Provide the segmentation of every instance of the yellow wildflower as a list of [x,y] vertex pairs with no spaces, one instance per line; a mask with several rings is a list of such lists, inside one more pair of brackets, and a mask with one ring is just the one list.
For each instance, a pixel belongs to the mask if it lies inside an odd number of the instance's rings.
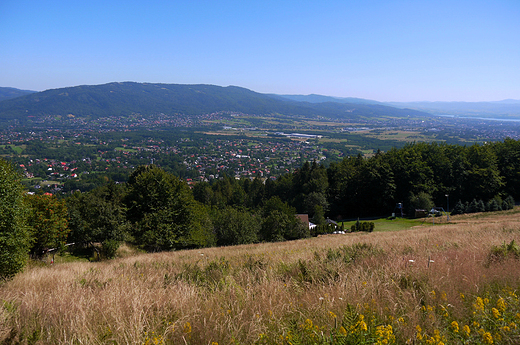
[[340,334],[344,335],[345,336],[347,335],[347,331],[346,330],[342,325],[339,330]]
[[458,321],[453,321],[451,324],[451,326],[453,330],[453,332],[458,333],[459,331],[459,326],[457,322]]
[[501,315],[498,309],[494,308],[492,308],[492,311],[493,315],[496,319],[500,318]]
[[493,338],[490,332],[486,332],[482,334],[482,338],[484,342],[484,343],[489,344],[493,344]]
[[481,297],[477,297],[475,304],[473,305],[476,310],[479,311],[483,311],[484,309],[484,302],[482,298]]
[[505,300],[503,298],[499,298],[497,302],[497,307],[500,311],[504,312],[506,309],[506,305],[507,307]]
[[417,334],[416,336],[417,340],[422,340],[423,338],[422,333],[421,335],[422,329],[419,325],[416,326]]
[[469,335],[471,331],[470,332],[470,327],[468,325],[464,325],[462,329],[464,334],[465,334],[466,337],[469,337]]
[[189,334],[192,332],[192,328],[190,322],[186,322],[184,325],[184,333]]
[[331,311],[329,311],[329,316],[333,319],[335,319],[337,317],[335,313]]
[[306,319],[303,325],[300,326],[301,328],[309,330],[313,328],[313,324],[312,320],[308,319]]

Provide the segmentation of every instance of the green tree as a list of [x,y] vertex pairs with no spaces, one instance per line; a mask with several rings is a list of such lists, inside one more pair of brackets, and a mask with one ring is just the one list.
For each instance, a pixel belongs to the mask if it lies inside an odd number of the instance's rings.
[[69,239],[74,242],[87,244],[96,242],[102,244],[103,254],[108,258],[113,257],[119,246],[120,242],[128,238],[129,224],[126,218],[126,209],[123,203],[123,198],[126,192],[124,185],[115,183],[112,181],[105,185],[97,188],[87,193],[76,192],[67,199],[67,203],[69,215],[69,225],[71,232]]
[[66,204],[64,200],[60,200],[52,195],[25,195],[25,201],[29,208],[28,219],[28,223],[31,228],[33,243],[32,242],[31,254],[37,257],[42,257],[50,248],[59,248],[64,245],[69,232],[68,223],[68,214]]
[[309,229],[296,217],[296,209],[283,202],[279,198],[275,196],[266,201],[261,211],[262,219],[262,225],[260,231],[260,240],[273,242],[287,240],[309,237],[310,235]]
[[6,279],[10,278],[20,271],[25,267],[27,261],[30,248],[30,232],[26,224],[27,208],[23,201],[23,192],[20,177],[9,163],[0,158],[0,278]]
[[128,219],[133,223],[133,234],[137,243],[154,250],[176,249],[213,246],[215,242],[209,217],[206,210],[202,205],[195,201],[191,192],[186,184],[178,178],[153,165],[138,167],[131,175],[128,182],[129,191],[125,198]]
[[415,209],[419,209],[424,210],[428,212],[434,207],[434,204],[431,195],[425,192],[421,192],[417,194],[411,193],[409,194],[407,206],[408,204],[407,211],[408,215],[413,217],[415,213]]
[[504,186],[503,178],[498,167],[498,158],[491,145],[479,145],[475,144],[468,148],[467,155],[470,165],[468,169],[464,172],[465,176],[465,180],[463,186],[464,197],[468,199],[481,199],[488,200],[499,194]]
[[217,245],[221,246],[228,245],[232,245],[245,244],[257,242],[260,225],[259,219],[249,212],[232,207],[227,207],[222,210],[213,210],[212,215],[212,221],[217,239]]
[[460,199],[456,204],[455,206],[450,213],[452,214],[450,215],[455,215],[462,214],[466,213],[466,206]]
[[493,144],[493,148],[497,157],[497,165],[500,171],[500,175],[504,177],[505,186],[504,187],[505,192],[515,198],[520,197],[520,141],[507,138],[504,141]]
[[322,206],[318,204],[317,203],[314,207],[314,210],[313,215],[311,219],[312,222],[318,226],[324,225],[325,223],[325,218],[324,214],[325,214],[324,210]]

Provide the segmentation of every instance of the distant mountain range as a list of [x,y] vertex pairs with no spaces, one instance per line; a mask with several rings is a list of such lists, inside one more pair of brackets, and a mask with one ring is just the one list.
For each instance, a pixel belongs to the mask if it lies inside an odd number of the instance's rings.
[[99,85],[88,85],[47,90],[39,92],[0,87],[0,121],[18,120],[23,123],[28,120],[44,116],[63,115],[71,115],[93,119],[112,116],[128,116],[132,114],[140,114],[144,116],[161,113],[172,115],[178,114],[197,115],[224,111],[263,115],[274,114],[289,116],[324,117],[342,119],[374,118],[386,116],[399,117],[423,117],[433,115],[452,115],[459,116],[515,118],[520,117],[520,100],[506,100],[498,102],[380,102],[358,98],[344,98],[319,95],[278,95],[257,93],[244,88],[233,86],[162,84],[126,82]]
[[7,121],[15,119],[24,123],[28,119],[51,115],[73,115],[92,119],[111,116],[127,116],[138,113],[144,116],[157,113],[195,115],[224,111],[252,114],[278,114],[288,116],[322,116],[332,118],[351,118],[393,116],[395,117],[424,116],[428,114],[414,110],[403,109],[377,104],[330,102],[314,103],[297,101],[282,97],[258,93],[241,87],[231,86],[162,84],[123,82],[98,85],[69,87],[34,93],[6,100],[0,102],[0,120]]
[[520,100],[501,100],[503,101],[485,102],[391,102],[385,103],[386,105],[393,106],[400,108],[408,108],[426,112],[437,115],[448,115],[472,117],[508,118],[520,118]]
[[509,99],[500,101],[486,102],[380,102],[371,100],[356,98],[346,98],[334,97],[311,94],[312,95],[282,95],[280,96],[288,99],[313,103],[327,102],[348,103],[371,104],[375,104],[395,107],[403,109],[413,109],[435,115],[449,115],[473,117],[481,117],[520,118],[520,100]]

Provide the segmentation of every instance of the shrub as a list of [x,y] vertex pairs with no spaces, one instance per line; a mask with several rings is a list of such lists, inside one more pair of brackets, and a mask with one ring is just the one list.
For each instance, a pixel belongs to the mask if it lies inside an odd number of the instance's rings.
[[351,226],[351,232],[359,232],[357,231],[372,232],[375,228],[375,223],[371,222],[359,222],[359,219],[355,224]]
[[500,246],[494,246],[491,250],[488,257],[488,263],[500,262],[509,257],[520,258],[520,249],[513,239],[509,244],[504,243]]
[[108,239],[102,242],[102,252],[105,258],[110,259],[114,258],[116,255],[116,253],[120,246],[121,242],[113,239]]

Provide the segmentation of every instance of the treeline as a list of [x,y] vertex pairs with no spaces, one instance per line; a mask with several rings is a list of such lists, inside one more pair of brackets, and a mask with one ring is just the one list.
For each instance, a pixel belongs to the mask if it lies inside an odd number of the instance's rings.
[[235,206],[257,207],[264,200],[276,196],[296,209],[297,213],[306,213],[317,222],[323,218],[340,219],[373,216],[385,216],[397,211],[395,206],[400,202],[406,215],[413,216],[415,208],[428,209],[436,205],[447,209],[447,203],[451,201],[453,207],[459,201],[463,203],[479,200],[489,204],[493,199],[498,205],[509,196],[517,200],[520,196],[520,142],[508,138],[504,142],[467,146],[432,143],[412,143],[398,149],[392,149],[385,153],[379,152],[369,158],[357,157],[348,157],[337,163],[331,163],[328,168],[316,163],[306,163],[294,173],[283,175],[275,181],[271,180],[263,181],[258,178],[252,181],[225,178],[207,183],[199,183],[192,189],[195,199],[206,205],[214,207]]
[[[440,206],[447,210],[448,197],[456,212],[461,212],[459,204],[468,205],[468,212],[511,208],[520,191],[520,142],[508,139],[499,143],[465,146],[430,143],[415,143],[367,158],[359,156],[346,158],[327,167],[316,163],[306,163],[294,173],[286,174],[275,180],[258,177],[241,179],[226,177],[196,184],[191,189],[177,177],[156,166],[141,166],[135,170],[125,184],[110,183],[86,193],[76,193],[66,199],[69,216],[69,241],[80,243],[102,243],[107,254],[117,241],[133,242],[149,250],[165,250],[295,239],[315,235],[326,230],[327,218],[340,219],[373,216],[387,216],[394,212],[396,204],[402,204],[405,215],[412,216],[417,208],[429,210],[432,206]],[[310,221],[319,225],[311,231],[299,221],[295,214],[308,214]],[[483,209],[473,207],[473,200],[484,200],[477,203],[485,205]]]
[[[225,177],[190,187],[179,178],[154,165],[141,166],[134,170],[126,183],[110,182],[85,193],[78,192],[61,200],[51,195],[27,195],[21,199],[21,188],[16,181],[16,172],[3,160],[0,165],[0,190],[2,198],[0,213],[0,252],[6,262],[24,257],[8,254],[15,248],[23,247],[34,256],[41,256],[50,249],[58,249],[66,242],[78,245],[101,244],[101,255],[112,257],[121,241],[128,241],[150,251],[169,250],[297,239],[315,235],[320,231],[326,231],[327,218],[338,219],[388,215],[395,211],[395,204],[401,203],[406,214],[413,216],[414,209],[445,205],[448,199],[455,203],[455,213],[464,206],[464,212],[510,208],[520,195],[520,141],[508,139],[499,143],[465,146],[431,143],[415,143],[383,153],[379,152],[370,158],[350,157],[326,167],[315,162],[305,164],[295,172],[283,175],[276,180],[257,178],[237,180],[233,177]],[[297,213],[308,214],[311,221],[319,226],[311,230],[298,219]]]

